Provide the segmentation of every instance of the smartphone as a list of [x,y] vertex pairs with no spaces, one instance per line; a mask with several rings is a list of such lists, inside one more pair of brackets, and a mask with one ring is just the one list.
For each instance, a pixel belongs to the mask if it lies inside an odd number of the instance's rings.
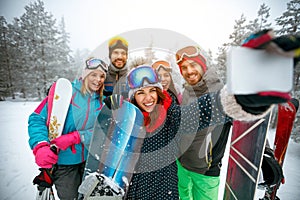
[[232,94],[254,94],[260,92],[268,91],[285,92],[290,92],[293,88],[293,58],[284,57],[271,53],[267,52],[264,50],[252,49],[244,47],[232,47],[227,51],[226,74],[226,79],[227,84],[228,92]]

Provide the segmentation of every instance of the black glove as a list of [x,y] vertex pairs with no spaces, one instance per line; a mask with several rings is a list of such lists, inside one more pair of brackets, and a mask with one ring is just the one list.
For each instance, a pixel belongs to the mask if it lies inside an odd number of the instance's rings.
[[262,167],[262,171],[264,182],[259,184],[262,186],[267,186],[271,187],[281,182],[284,177],[283,174],[282,168],[277,161],[274,156],[273,150],[267,147],[265,147],[265,149],[263,157]]
[[33,181],[33,184],[37,184],[38,186],[47,187],[45,188],[50,188],[53,184],[53,179],[52,175],[50,171],[51,169],[40,168],[39,170],[41,171],[40,174],[35,177]]
[[104,89],[103,91],[103,95],[108,97],[108,96],[112,95],[112,92]]
[[118,94],[113,94],[113,95],[106,97],[104,100],[105,105],[110,109],[115,110],[121,107],[122,107],[123,100],[123,96]]
[[235,95],[235,100],[236,98],[237,103],[239,103],[245,111],[257,115],[267,111],[272,104],[278,104],[287,102],[287,99],[281,97],[273,96],[262,96],[258,94],[252,94],[250,95]]
[[296,110],[297,111],[299,107],[299,100],[295,98],[293,98],[289,101],[295,106]]

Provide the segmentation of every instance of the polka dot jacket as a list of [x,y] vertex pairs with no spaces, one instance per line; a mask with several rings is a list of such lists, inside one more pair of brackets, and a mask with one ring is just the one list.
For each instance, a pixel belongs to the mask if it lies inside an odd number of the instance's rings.
[[174,200],[179,199],[177,184],[178,180],[177,175],[177,166],[175,161],[178,156],[178,142],[183,134],[196,134],[198,130],[204,129],[210,125],[217,124],[222,124],[232,120],[231,118],[224,114],[220,102],[218,93],[203,95],[196,101],[186,106],[179,106],[173,103],[168,109],[166,118],[162,126],[151,133],[147,133],[147,137],[145,139],[141,150],[141,154],[131,181],[127,195],[127,199],[160,200]]

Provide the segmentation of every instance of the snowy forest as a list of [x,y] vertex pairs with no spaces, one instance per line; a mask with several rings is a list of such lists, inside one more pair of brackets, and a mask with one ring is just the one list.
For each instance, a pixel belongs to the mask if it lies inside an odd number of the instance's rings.
[[[64,18],[57,20],[45,8],[44,4],[41,0],[38,0],[25,6],[25,11],[19,18],[15,17],[11,23],[7,22],[4,16],[0,16],[0,70],[1,74],[0,81],[0,101],[11,99],[21,98],[25,100],[35,100],[39,101],[45,97],[48,89],[51,84],[60,77],[64,77],[71,80],[78,75],[78,69],[81,69],[82,63],[89,54],[86,50],[79,49],[74,52],[70,49],[69,44],[70,35],[66,30]],[[244,39],[252,33],[271,27],[273,28],[277,36],[289,34],[300,34],[300,0],[292,0],[286,4],[286,10],[279,16],[274,19],[270,19],[270,7],[265,4],[259,6],[256,19],[249,19],[243,14],[236,20],[232,32],[228,37],[228,41],[218,48],[218,52],[212,52],[208,50],[210,65],[216,69],[220,77],[225,81],[226,63],[226,53],[229,47],[234,46],[240,46]],[[300,99],[300,61],[295,59],[294,81],[293,96]],[[298,113],[292,137],[296,142],[300,142],[300,114]]]

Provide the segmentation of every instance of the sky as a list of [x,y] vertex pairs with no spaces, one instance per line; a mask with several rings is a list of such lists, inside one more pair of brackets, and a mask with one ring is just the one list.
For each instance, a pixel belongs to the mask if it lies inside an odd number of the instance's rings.
[[[264,3],[271,8],[269,20],[273,20],[281,15],[287,8],[287,0],[249,0],[245,1],[237,0],[155,0],[148,1],[144,0],[50,0],[44,0],[46,11],[51,12],[58,21],[64,16],[66,27],[66,31],[70,33],[70,45],[72,50],[88,48],[91,52],[110,38],[117,35],[138,29],[148,28],[167,29],[184,35],[194,41],[205,49],[209,49],[216,53],[218,47],[227,42],[236,20],[240,19],[243,13],[248,21],[255,18],[260,7]],[[9,23],[15,17],[20,17],[25,11],[24,6],[29,4],[33,0],[0,0],[0,15],[3,15]]]
[[[1,163],[0,168],[0,199],[3,200],[35,199],[36,191],[36,187],[31,183],[34,177],[39,174],[38,168],[35,163],[33,154],[29,147],[28,140],[27,125],[28,117],[34,110],[38,106],[39,102],[32,102],[28,101],[24,102],[13,102],[8,99],[7,101],[0,101],[0,125],[1,129],[0,152]],[[292,200],[299,199],[300,193],[299,189],[300,183],[299,184],[300,175],[299,171],[300,161],[300,144],[290,140],[289,143],[283,169],[285,177],[285,184],[281,186],[278,192],[278,196],[282,199],[287,200]],[[221,179],[219,196],[220,196],[219,200],[221,200],[224,189],[226,175],[228,155],[228,145],[223,160],[223,165],[221,169]],[[271,145],[274,138],[275,129],[271,129],[268,135],[269,140]],[[256,200],[264,195],[262,190],[257,190],[256,196]]]

